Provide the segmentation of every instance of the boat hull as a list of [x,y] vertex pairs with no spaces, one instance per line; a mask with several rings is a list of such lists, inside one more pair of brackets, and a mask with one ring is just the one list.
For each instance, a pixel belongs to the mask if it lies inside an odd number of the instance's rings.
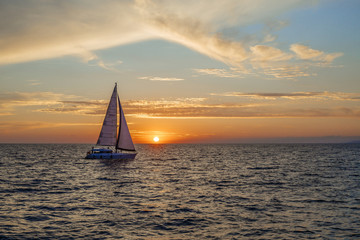
[[90,153],[84,158],[89,159],[134,159],[136,155],[136,153]]

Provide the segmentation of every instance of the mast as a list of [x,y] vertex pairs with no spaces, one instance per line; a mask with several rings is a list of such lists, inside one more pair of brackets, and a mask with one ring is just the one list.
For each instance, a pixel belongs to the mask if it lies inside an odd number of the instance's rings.
[[119,112],[119,120],[118,131],[116,143],[115,147],[116,151],[118,149],[123,150],[118,147],[119,146],[119,142],[121,133],[121,124],[122,126],[121,121],[122,123],[121,118],[121,108],[120,99],[118,93],[117,94],[118,98]]

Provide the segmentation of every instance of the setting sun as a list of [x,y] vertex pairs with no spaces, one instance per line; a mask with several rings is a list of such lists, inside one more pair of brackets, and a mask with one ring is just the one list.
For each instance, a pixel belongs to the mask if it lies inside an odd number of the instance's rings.
[[154,142],[158,142],[159,140],[159,139],[156,135],[153,139]]

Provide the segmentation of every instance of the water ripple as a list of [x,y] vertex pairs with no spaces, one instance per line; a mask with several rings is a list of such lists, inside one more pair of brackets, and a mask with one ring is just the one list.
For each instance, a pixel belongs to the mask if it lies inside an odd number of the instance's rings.
[[231,145],[137,145],[139,153],[135,160],[85,160],[84,155],[91,146],[87,145],[39,145],[23,144],[19,145],[1,144],[0,149],[0,223],[0,239],[360,239],[360,161],[360,144],[337,144]]

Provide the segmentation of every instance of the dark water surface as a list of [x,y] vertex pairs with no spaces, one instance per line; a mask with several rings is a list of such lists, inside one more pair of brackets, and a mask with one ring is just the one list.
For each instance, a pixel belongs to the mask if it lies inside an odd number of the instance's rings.
[[135,160],[88,160],[83,158],[91,145],[53,145],[1,144],[0,152],[0,239],[206,239],[360,239],[360,144],[335,144],[223,145],[138,145],[138,155]]

